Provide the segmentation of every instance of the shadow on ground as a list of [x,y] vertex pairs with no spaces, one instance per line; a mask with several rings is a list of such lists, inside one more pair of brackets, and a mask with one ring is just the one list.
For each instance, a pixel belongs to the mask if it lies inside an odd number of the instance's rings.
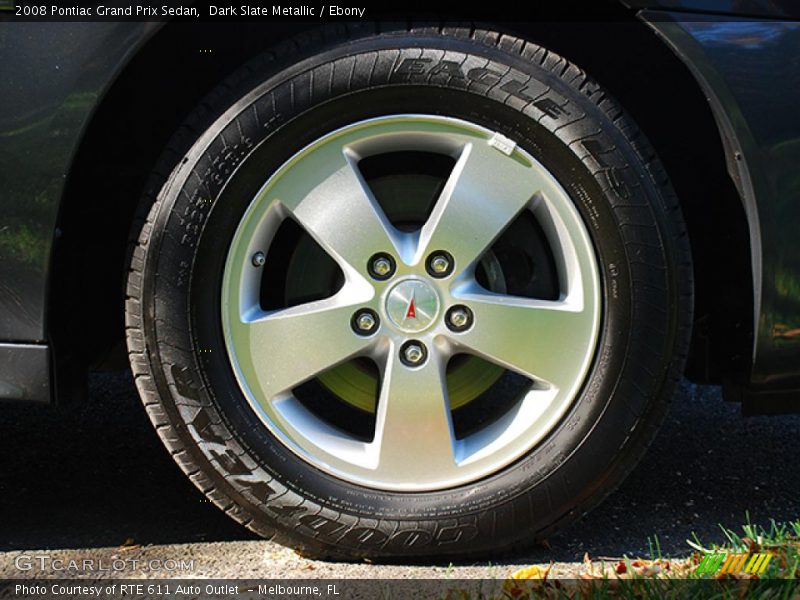
[[[145,417],[128,373],[93,376],[88,403],[70,408],[4,406],[0,414],[0,515],[0,550],[116,546],[131,538],[141,544],[183,543],[257,539],[208,503],[172,462]],[[606,502],[582,521],[550,539],[550,549],[534,549],[519,560],[580,560],[586,550],[595,556],[647,553],[649,536],[658,535],[662,552],[676,556],[689,552],[685,541],[694,531],[705,541],[723,541],[718,524],[739,528],[748,511],[754,523],[798,518],[797,499],[800,495],[800,446],[797,442],[800,416],[740,418],[738,406],[724,403],[717,388],[683,385],[678,392],[666,423],[640,466]]]

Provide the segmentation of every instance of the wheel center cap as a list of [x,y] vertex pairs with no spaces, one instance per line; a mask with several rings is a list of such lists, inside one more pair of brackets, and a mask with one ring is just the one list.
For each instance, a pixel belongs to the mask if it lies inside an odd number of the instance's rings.
[[396,284],[389,292],[385,301],[385,310],[392,323],[399,329],[406,332],[418,332],[427,328],[431,325],[438,314],[440,305],[439,298],[432,286],[420,279],[407,279]]

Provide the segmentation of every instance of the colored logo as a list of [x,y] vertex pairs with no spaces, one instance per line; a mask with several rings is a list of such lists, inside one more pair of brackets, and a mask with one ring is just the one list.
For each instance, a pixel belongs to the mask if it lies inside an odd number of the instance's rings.
[[388,293],[385,299],[385,310],[392,324],[398,329],[404,332],[417,332],[425,330],[434,323],[440,309],[440,301],[437,293],[429,283],[421,279],[413,278],[408,278],[397,283]]
[[696,572],[699,574],[714,575],[731,574],[762,574],[766,569],[772,558],[772,554],[766,553],[730,553],[721,552],[706,554],[698,566]]
[[416,319],[416,313],[414,297],[412,296],[407,309],[405,319]]

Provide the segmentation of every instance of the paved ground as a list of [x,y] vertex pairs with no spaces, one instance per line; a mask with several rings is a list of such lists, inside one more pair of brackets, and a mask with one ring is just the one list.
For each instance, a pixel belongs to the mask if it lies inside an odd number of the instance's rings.
[[[724,403],[717,388],[683,385],[675,399],[669,419],[641,465],[615,494],[585,520],[549,540],[550,545],[496,564],[420,567],[320,563],[302,559],[289,550],[260,541],[205,501],[168,457],[146,419],[128,374],[94,376],[88,403],[71,409],[2,407],[0,417],[0,578],[41,574],[37,568],[21,573],[15,566],[16,557],[39,555],[68,558],[138,561],[139,566],[151,560],[193,560],[193,570],[182,576],[239,577],[432,577],[448,572],[451,577],[501,577],[525,564],[580,561],[585,551],[595,556],[646,555],[649,536],[658,535],[662,552],[675,556],[689,552],[685,540],[695,531],[705,541],[722,541],[718,524],[738,528],[748,510],[753,521],[798,519],[800,443],[800,417],[739,417],[738,406]],[[125,576],[167,576],[169,571],[155,563],[155,573],[126,567]],[[133,548],[119,549],[127,541]]]

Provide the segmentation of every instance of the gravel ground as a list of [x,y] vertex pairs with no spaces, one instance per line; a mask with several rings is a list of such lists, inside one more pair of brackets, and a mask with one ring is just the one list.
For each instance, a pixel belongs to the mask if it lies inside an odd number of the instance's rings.
[[[209,504],[171,461],[147,421],[128,373],[93,376],[88,403],[69,408],[4,406],[0,416],[0,455],[4,457],[0,482],[0,577],[87,575],[81,567],[67,571],[41,570],[35,560],[31,570],[21,571],[14,565],[30,556],[87,560],[127,561],[124,572],[92,572],[91,576],[162,577],[179,575],[184,577],[347,578],[503,577],[524,565],[556,563],[556,574],[574,573],[585,552],[597,556],[647,555],[649,538],[657,534],[663,554],[680,557],[690,551],[685,541],[695,531],[704,542],[723,541],[718,524],[738,529],[748,511],[753,522],[798,519],[797,500],[800,495],[800,472],[794,467],[800,460],[800,416],[741,418],[738,406],[723,402],[718,388],[683,384],[677,393],[668,420],[640,466],[605,503],[580,522],[523,555],[480,564],[419,566],[326,563],[304,559],[287,549],[258,539]],[[178,573],[159,561],[191,561],[191,568]]]

